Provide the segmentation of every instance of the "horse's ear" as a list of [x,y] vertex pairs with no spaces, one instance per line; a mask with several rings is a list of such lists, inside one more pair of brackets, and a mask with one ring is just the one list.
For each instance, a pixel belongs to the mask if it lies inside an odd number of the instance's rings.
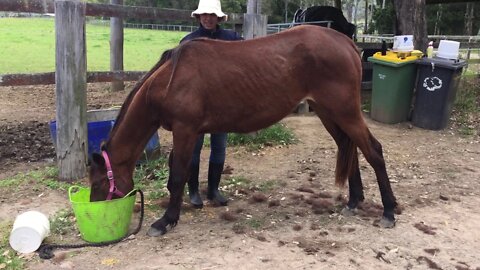
[[93,153],[92,155],[91,162],[92,160],[92,165],[99,166],[103,166],[105,164],[105,160],[104,160],[103,156],[97,153]]

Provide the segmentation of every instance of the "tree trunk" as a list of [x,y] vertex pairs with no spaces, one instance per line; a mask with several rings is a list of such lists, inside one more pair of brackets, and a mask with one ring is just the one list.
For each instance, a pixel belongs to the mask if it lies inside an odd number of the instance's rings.
[[353,22],[356,26],[357,24],[357,15],[359,4],[359,0],[355,0],[354,5],[353,20]]
[[466,6],[465,23],[465,32],[464,34],[468,36],[471,36],[473,31],[473,25],[474,13],[474,9],[475,3],[473,2],[468,2]]
[[349,22],[352,22],[352,19],[353,15],[352,17],[354,5],[353,1],[355,0],[348,0],[346,4],[346,9],[347,17],[346,17]]
[[365,13],[364,28],[363,33],[367,33],[368,29],[368,0],[365,0]]
[[426,0],[416,0],[408,1],[398,0],[394,0],[394,4],[396,17],[396,35],[414,35],[414,48],[421,51],[425,52],[428,44],[427,36],[426,13]]
[[342,5],[341,0],[335,0],[334,2],[334,6],[339,9],[342,10]]
[[436,17],[434,30],[433,34],[435,35],[439,35],[439,29],[438,24],[441,20],[442,14],[442,4],[439,4],[439,9],[437,11]]

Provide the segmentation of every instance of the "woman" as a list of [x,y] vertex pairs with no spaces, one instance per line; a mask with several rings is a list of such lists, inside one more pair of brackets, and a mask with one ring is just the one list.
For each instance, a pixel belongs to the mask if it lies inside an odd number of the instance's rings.
[[[227,19],[227,15],[221,11],[221,7],[220,0],[200,0],[197,10],[192,12],[192,17],[196,17],[200,24],[199,28],[195,31],[189,34],[182,39],[180,43],[196,38],[206,38],[224,40],[241,40],[242,38],[234,31],[222,29],[218,24]],[[209,161],[208,176],[208,187],[207,198],[216,204],[226,206],[228,201],[219,191],[219,184],[224,165],[226,153],[227,133],[216,133],[210,135],[211,145],[211,149]],[[190,174],[188,181],[188,185],[190,201],[195,208],[203,208],[203,202],[199,192],[199,177],[200,155],[204,139],[204,133],[198,139],[194,151],[191,163]]]

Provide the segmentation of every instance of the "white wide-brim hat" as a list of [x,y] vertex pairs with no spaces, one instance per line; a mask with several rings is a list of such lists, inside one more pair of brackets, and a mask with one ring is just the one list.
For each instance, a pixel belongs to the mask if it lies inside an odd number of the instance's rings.
[[191,15],[192,17],[196,17],[196,15],[205,14],[214,14],[218,17],[223,19],[225,21],[227,20],[227,16],[223,11],[222,13],[220,0],[200,0],[199,3],[198,8],[194,11],[193,11]]

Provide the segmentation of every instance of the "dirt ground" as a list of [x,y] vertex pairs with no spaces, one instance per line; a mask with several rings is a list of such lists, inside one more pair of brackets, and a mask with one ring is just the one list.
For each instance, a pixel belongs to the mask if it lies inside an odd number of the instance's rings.
[[[147,228],[164,213],[148,211],[141,231],[132,239],[109,247],[72,250],[57,250],[55,260],[41,260],[36,253],[26,257],[28,269],[460,269],[480,269],[480,190],[480,136],[463,136],[450,127],[441,131],[422,130],[407,123],[388,125],[376,122],[366,117],[372,132],[383,145],[387,168],[401,210],[394,229],[384,229],[374,226],[381,214],[381,200],[372,169],[361,156],[360,163],[367,197],[356,217],[345,217],[339,214],[349,190],[335,187],[333,183],[336,147],[318,119],[312,115],[293,115],[282,120],[298,136],[299,142],[289,146],[267,148],[251,153],[242,148],[228,148],[227,163],[233,169],[232,174],[223,176],[248,179],[260,186],[270,186],[269,189],[254,188],[244,189],[227,188],[230,200],[228,207],[215,207],[208,204],[201,210],[191,209],[186,203],[178,225],[162,237],[152,238],[146,236]],[[54,166],[55,153],[49,134],[48,121],[55,118],[55,99],[53,86],[22,87],[0,87],[0,179],[48,165]],[[37,191],[25,186],[12,193],[1,192],[0,222],[13,220],[17,214],[29,209],[38,209],[49,215],[68,206],[67,194],[56,191]],[[127,93],[109,93],[107,84],[89,85],[88,96],[89,109],[105,108],[121,104]],[[163,150],[168,151],[171,147],[171,133],[159,130]],[[202,186],[205,186],[208,151],[202,151]],[[137,214],[131,225],[136,226]],[[81,242],[77,234],[74,239]]]

